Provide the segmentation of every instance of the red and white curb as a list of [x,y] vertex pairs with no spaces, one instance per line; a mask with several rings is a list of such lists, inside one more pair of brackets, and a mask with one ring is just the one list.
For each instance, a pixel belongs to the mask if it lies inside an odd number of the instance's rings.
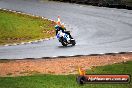
[[[34,17],[44,19],[46,19],[53,22],[57,22],[54,20],[43,17],[32,14],[30,14],[18,11],[8,9],[2,8],[0,8],[0,10],[2,10],[6,11],[20,14]],[[55,37],[51,37],[49,38],[41,39],[33,41],[25,42],[18,43],[10,44],[6,44],[2,46],[13,46],[20,45],[28,44],[32,43],[30,44],[35,43],[45,41],[57,38]],[[67,26],[65,25],[67,24],[63,23],[65,27]]]
[[2,45],[5,46],[13,46],[20,45],[31,44],[40,42],[50,40],[55,39],[55,37],[49,37],[51,38],[42,39],[33,41],[25,42],[18,43],[8,44]]

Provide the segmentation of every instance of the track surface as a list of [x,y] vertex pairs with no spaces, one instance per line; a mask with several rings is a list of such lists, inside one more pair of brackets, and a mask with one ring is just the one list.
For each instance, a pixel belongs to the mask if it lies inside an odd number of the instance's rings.
[[76,40],[77,44],[76,46],[72,47],[62,47],[60,43],[59,43],[57,39],[50,40],[48,41],[40,42],[32,44],[21,45],[13,46],[0,46],[0,59],[12,59],[33,58],[47,57],[60,56],[80,55],[97,54],[104,53],[123,52],[127,52],[132,51],[132,10],[120,9],[113,8],[97,7],[89,6],[74,4],[65,3],[49,2],[45,2],[34,0],[0,0],[0,8],[5,8],[24,12],[37,15],[46,17],[51,19],[56,20],[58,15],[60,15],[62,19],[63,22],[69,25],[67,28],[70,26],[72,33],[71,33]]

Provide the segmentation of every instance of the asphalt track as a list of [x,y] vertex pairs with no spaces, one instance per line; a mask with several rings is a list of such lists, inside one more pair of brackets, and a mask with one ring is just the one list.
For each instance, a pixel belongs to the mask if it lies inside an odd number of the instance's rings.
[[60,15],[61,19],[64,23],[68,24],[67,28],[72,31],[71,33],[76,40],[77,44],[76,46],[72,47],[62,47],[60,43],[59,43],[57,39],[30,44],[13,46],[0,46],[0,59],[12,59],[33,58],[49,57],[62,56],[83,55],[95,54],[106,53],[123,52],[127,52],[132,51],[132,10],[120,9],[112,8],[98,7],[82,5],[65,3],[41,1],[33,0],[0,0],[0,8],[5,8],[24,12],[37,15],[46,17],[50,19],[57,20],[57,16]]

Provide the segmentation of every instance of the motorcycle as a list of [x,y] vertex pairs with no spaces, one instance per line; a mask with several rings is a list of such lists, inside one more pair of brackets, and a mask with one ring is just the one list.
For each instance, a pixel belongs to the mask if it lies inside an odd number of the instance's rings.
[[[75,39],[71,38],[70,37],[67,33],[65,33],[60,30],[61,31],[58,31],[57,35],[56,35],[59,41],[59,43],[60,41],[63,46],[67,46],[68,44],[72,44],[74,46],[76,44]],[[67,32],[69,32],[68,30]]]

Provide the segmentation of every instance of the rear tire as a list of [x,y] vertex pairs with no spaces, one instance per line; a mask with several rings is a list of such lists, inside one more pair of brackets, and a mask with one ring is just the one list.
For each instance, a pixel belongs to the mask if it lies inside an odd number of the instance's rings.
[[71,42],[74,47],[76,43],[75,40],[72,40]]

